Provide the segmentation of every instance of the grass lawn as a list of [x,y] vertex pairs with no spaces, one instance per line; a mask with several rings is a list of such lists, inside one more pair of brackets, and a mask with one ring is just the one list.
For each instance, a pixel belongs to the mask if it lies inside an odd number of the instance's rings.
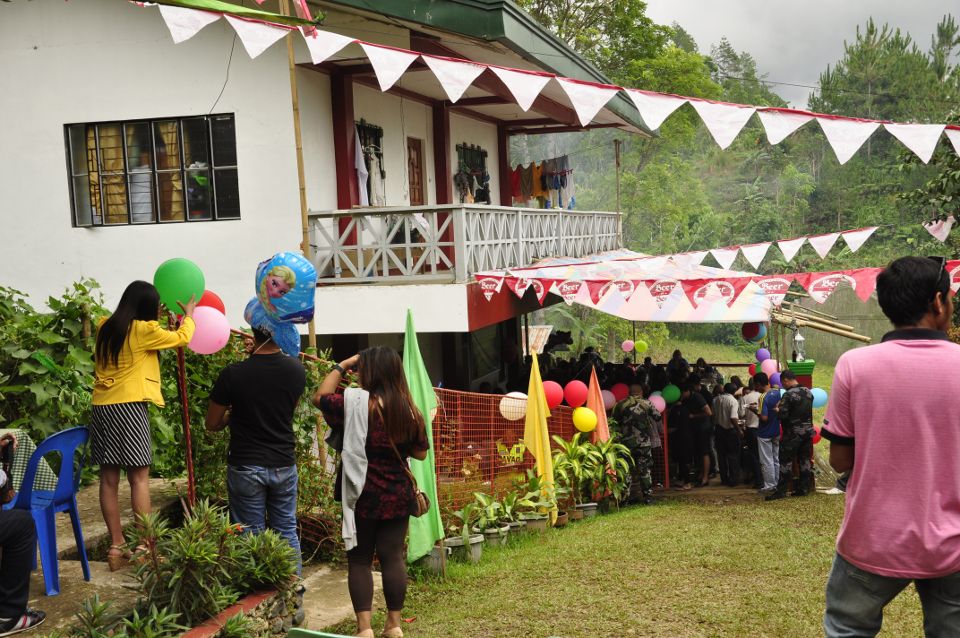
[[[825,586],[844,497],[819,495],[767,504],[752,494],[730,498],[718,488],[683,498],[674,496],[654,506],[629,508],[548,532],[543,538],[527,538],[501,549],[484,548],[483,560],[477,565],[451,564],[446,582],[421,576],[411,584],[404,616],[417,618],[403,629],[410,638],[443,638],[485,636],[502,638],[659,636],[669,637],[820,636]],[[911,587],[888,607],[882,636],[923,635],[918,597]],[[351,621],[326,630],[351,635],[355,628]],[[378,612],[374,627],[382,627],[383,615]]]

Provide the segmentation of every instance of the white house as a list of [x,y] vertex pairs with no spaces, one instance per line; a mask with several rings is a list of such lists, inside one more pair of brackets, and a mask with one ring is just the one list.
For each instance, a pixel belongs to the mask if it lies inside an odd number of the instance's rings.
[[[174,255],[190,258],[204,270],[208,287],[224,298],[231,323],[240,327],[242,309],[253,293],[255,264],[278,251],[300,249],[303,236],[287,48],[281,40],[252,60],[231,25],[220,19],[176,45],[157,7],[115,0],[52,2],[15,0],[0,7],[0,198],[5,223],[0,283],[24,290],[38,303],[83,276],[99,280],[111,305],[131,279],[150,279],[158,264]],[[425,62],[417,59],[389,91],[383,92],[364,48],[353,42],[321,64],[314,64],[301,36],[294,34],[310,244],[322,278],[317,293],[316,329],[321,347],[332,347],[340,354],[377,342],[398,345],[406,308],[412,307],[432,375],[458,388],[490,371],[490,355],[518,337],[518,317],[538,306],[532,297],[486,302],[470,275],[481,269],[524,265],[541,256],[577,256],[620,246],[618,214],[512,208],[508,136],[583,129],[568,98],[557,86],[548,86],[525,112],[496,74],[484,70],[455,104]],[[507,0],[345,0],[309,3],[312,11],[324,13],[321,29],[374,44],[599,82],[605,78]],[[468,157],[489,174],[489,204],[460,203],[454,177]],[[637,110],[622,97],[614,97],[589,124],[644,132]],[[369,157],[382,163],[380,176],[369,183],[372,206],[363,207],[354,163],[358,131]],[[269,0],[261,9],[278,11]]]

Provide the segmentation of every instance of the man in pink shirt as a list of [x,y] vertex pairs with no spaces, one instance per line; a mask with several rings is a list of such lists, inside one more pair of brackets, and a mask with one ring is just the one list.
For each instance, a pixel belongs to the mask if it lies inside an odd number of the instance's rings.
[[913,580],[923,607],[925,636],[960,636],[960,413],[949,404],[950,397],[960,397],[960,378],[948,372],[960,365],[960,346],[949,342],[946,333],[953,311],[945,258],[904,257],[891,263],[877,278],[878,303],[896,329],[884,336],[882,343],[846,352],[838,361],[822,435],[830,441],[830,463],[837,472],[851,471],[846,494],[845,511],[826,592],[825,632],[828,637],[875,636],[881,628],[883,608]]

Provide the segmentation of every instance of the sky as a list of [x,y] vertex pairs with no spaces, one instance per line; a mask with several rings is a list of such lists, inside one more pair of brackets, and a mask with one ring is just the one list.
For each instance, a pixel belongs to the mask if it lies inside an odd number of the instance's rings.
[[[709,53],[711,46],[726,36],[737,51],[747,51],[757,60],[759,73],[767,75],[767,80],[794,84],[817,85],[820,72],[841,58],[844,50],[844,41],[855,40],[857,25],[863,25],[871,15],[880,26],[885,22],[909,33],[923,50],[929,49],[930,38],[943,15],[951,11],[960,20],[960,4],[955,0],[806,0],[802,2],[787,2],[783,0],[647,0],[647,15],[657,23],[666,24],[678,23],[696,39],[701,53]],[[796,108],[805,108],[811,89],[773,84],[771,88]]]

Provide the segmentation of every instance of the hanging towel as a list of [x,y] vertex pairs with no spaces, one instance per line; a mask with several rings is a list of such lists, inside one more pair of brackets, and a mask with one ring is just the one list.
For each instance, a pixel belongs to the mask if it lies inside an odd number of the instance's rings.
[[533,181],[532,196],[535,198],[541,198],[546,196],[543,179],[543,166],[538,164],[532,164],[532,175]]
[[[365,449],[368,430],[369,402],[369,392],[358,388],[347,388],[344,392],[344,405],[345,421],[342,436],[341,472],[342,508],[342,534],[346,551],[350,550],[357,546],[355,511],[356,504],[365,484],[368,463]],[[328,441],[336,450],[336,446],[328,434]]]
[[520,184],[521,196],[524,201],[528,201],[534,195],[534,164],[532,163],[526,167],[520,167]]
[[371,154],[370,159],[371,164],[369,177],[370,181],[370,202],[372,206],[385,206],[385,184],[379,160],[376,154]]
[[365,162],[363,148],[360,141],[359,134],[355,126],[355,169],[357,173],[357,177],[359,194],[359,202],[360,206],[370,206],[367,187],[369,174]]

